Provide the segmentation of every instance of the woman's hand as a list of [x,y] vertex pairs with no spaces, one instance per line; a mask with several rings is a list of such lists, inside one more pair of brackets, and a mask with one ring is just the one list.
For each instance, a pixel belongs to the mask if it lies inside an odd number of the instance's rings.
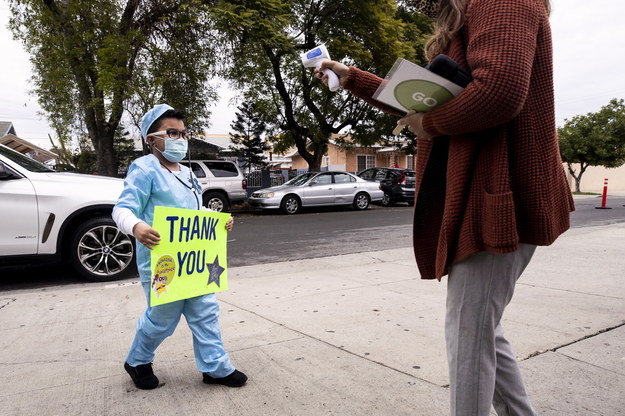
[[410,131],[417,136],[423,138],[430,139],[434,137],[428,133],[423,129],[423,121],[424,113],[416,113],[410,114],[410,113],[396,122],[399,125],[403,125],[407,126]]
[[349,71],[349,67],[338,62],[334,61],[323,61],[320,68],[315,68],[314,72],[316,77],[322,80],[322,81],[327,87],[328,83],[328,76],[321,71],[324,69],[329,69],[333,71],[338,77],[341,88],[343,88],[347,78]]
[[233,217],[230,217],[227,222],[226,221],[225,227],[227,231],[231,231],[233,229],[234,219]]
[[160,242],[160,234],[154,229],[144,222],[138,222],[133,228],[133,235],[137,241],[144,245],[148,249],[152,250],[154,246]]

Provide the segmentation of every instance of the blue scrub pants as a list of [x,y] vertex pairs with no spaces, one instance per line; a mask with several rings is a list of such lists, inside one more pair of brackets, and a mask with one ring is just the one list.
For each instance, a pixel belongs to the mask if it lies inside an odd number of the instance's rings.
[[218,319],[219,309],[215,294],[210,294],[151,307],[149,306],[150,282],[141,282],[147,298],[148,306],[143,315],[139,318],[135,337],[126,360],[129,365],[134,366],[151,363],[154,359],[156,349],[168,336],[172,335],[182,315],[184,315],[193,336],[194,353],[197,367],[200,372],[207,373],[212,377],[217,378],[225,377],[232,373],[235,369],[223,347]]

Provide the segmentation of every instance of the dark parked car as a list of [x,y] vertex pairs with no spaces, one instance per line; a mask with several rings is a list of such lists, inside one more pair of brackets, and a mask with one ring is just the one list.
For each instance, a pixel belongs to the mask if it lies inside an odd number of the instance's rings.
[[398,168],[375,167],[360,171],[357,175],[366,180],[380,183],[380,189],[384,192],[384,196],[381,202],[382,206],[390,206],[398,202],[406,202],[410,205],[414,205],[415,179],[415,171],[410,169]]

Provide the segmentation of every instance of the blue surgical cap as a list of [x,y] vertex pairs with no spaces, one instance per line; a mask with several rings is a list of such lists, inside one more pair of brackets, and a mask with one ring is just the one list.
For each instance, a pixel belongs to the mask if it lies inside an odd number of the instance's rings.
[[158,118],[167,111],[174,108],[166,104],[157,104],[144,115],[141,120],[140,125],[141,135],[144,141],[147,141],[147,133],[150,128],[154,122]]

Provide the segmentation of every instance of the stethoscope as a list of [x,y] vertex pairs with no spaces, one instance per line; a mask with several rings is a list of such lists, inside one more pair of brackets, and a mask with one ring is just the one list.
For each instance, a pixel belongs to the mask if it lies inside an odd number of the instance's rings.
[[200,206],[199,199],[197,193],[197,191],[194,186],[192,186],[193,183],[192,172],[190,164],[190,158],[189,161],[189,182],[191,185],[187,184],[168,168],[159,161],[159,162],[163,168],[164,168],[172,174],[181,184],[192,192],[197,205],[197,210],[200,210]]

